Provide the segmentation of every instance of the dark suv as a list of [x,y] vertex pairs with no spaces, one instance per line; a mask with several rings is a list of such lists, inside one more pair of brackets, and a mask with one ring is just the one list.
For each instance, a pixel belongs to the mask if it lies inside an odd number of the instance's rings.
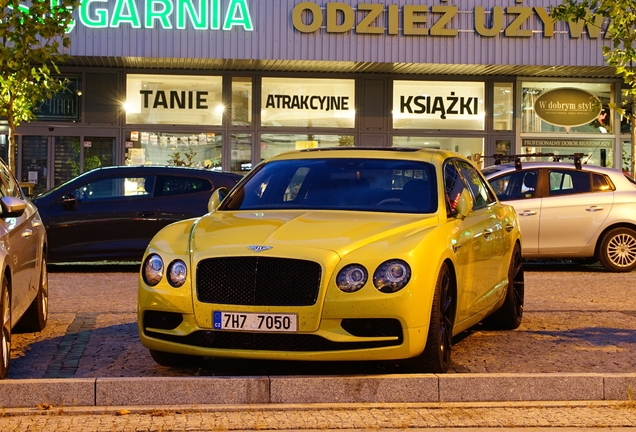
[[76,261],[99,261],[103,260],[134,261],[140,260],[150,240],[162,227],[179,220],[200,216],[207,213],[207,205],[212,192],[221,186],[231,189],[241,176],[236,174],[195,168],[152,166],[118,166],[91,170],[32,199],[39,211],[47,231],[49,241],[48,260],[52,263]]

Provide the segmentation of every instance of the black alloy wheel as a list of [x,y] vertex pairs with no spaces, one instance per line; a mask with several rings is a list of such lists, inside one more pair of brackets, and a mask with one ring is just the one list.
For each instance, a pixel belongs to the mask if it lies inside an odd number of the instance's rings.
[[521,247],[517,242],[514,247],[508,272],[508,284],[503,305],[484,321],[484,325],[488,328],[496,330],[512,330],[518,328],[522,321],[525,291],[524,271]]

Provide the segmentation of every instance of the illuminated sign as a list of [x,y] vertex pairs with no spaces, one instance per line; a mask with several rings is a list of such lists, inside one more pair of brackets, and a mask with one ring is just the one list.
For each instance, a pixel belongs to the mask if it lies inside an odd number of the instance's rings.
[[46,99],[33,111],[38,120],[75,121],[80,120],[80,105],[79,96],[80,82],[79,77],[67,76],[60,77],[60,79],[64,80],[65,86],[63,90],[49,99]]
[[[140,2],[136,0],[82,0],[79,8],[78,19],[80,24],[88,28],[118,28],[124,26],[149,29],[157,27],[165,29],[184,29],[191,27],[197,30],[221,30],[228,31],[235,27],[240,27],[247,31],[254,31],[248,0],[145,0]],[[69,26],[67,32],[71,32],[78,22],[74,21]],[[50,0],[52,6],[57,6],[59,0]],[[27,6],[19,5],[23,9],[28,10]]]
[[602,105],[598,97],[581,89],[575,88],[561,88],[545,92],[538,97],[534,104],[535,114],[548,123],[558,126],[571,127],[585,125],[595,120],[599,115],[602,109]]
[[224,108],[222,104],[222,77],[218,76],[133,74],[132,74],[128,74],[126,78],[127,82],[126,93],[126,123],[131,124],[160,124],[221,125]]
[[[406,36],[432,36],[455,37],[459,31],[457,24],[461,15],[467,13],[473,13],[472,30],[483,37],[493,37],[501,35],[507,37],[531,37],[538,32],[545,37],[553,37],[555,33],[555,22],[550,15],[550,8],[535,6],[495,6],[491,8],[476,5],[472,11],[461,10],[455,5],[432,5],[418,4],[401,6],[394,4],[359,3],[355,6],[333,1],[321,6],[311,1],[303,1],[295,5],[292,11],[292,22],[295,29],[302,33],[314,33],[321,31],[332,34],[340,34],[352,32],[359,34],[397,35],[401,33]],[[602,17],[595,17],[594,21],[587,23],[583,20],[568,22],[570,38],[579,38],[585,28],[590,38],[599,38],[608,25]],[[533,31],[531,24],[537,22],[541,24]]]
[[483,130],[485,117],[484,108],[484,100],[485,88],[484,83],[476,82],[409,81],[397,79],[394,83],[393,110],[393,127],[397,129],[446,129]]
[[263,77],[262,82],[262,88],[261,125],[266,126],[312,127],[335,127],[352,128],[355,124],[355,81],[350,79],[325,79],[283,78]]

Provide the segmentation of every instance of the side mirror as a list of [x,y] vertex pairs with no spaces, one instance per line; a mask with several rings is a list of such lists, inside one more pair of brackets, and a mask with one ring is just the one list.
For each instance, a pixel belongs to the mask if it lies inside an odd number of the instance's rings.
[[28,203],[20,199],[13,197],[6,196],[0,199],[0,204],[2,211],[0,217],[4,218],[15,217],[20,217],[24,212]]
[[457,215],[461,220],[465,219],[469,215],[472,210],[473,206],[473,199],[471,194],[469,190],[465,188],[462,192],[459,199],[457,206]]
[[208,203],[208,212],[211,212],[217,209],[220,204],[227,194],[229,190],[225,187],[220,187],[214,191]]

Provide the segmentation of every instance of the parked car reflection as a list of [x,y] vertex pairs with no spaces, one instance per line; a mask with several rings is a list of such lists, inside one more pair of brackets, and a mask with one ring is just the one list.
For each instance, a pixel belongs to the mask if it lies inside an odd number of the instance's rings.
[[37,206],[49,236],[49,262],[92,261],[110,260],[133,261],[141,260],[144,250],[155,233],[168,224],[184,219],[200,216],[207,212],[207,205],[212,192],[219,187],[231,188],[242,176],[230,173],[182,167],[136,166],[118,166],[92,170],[36,197],[33,201]]

